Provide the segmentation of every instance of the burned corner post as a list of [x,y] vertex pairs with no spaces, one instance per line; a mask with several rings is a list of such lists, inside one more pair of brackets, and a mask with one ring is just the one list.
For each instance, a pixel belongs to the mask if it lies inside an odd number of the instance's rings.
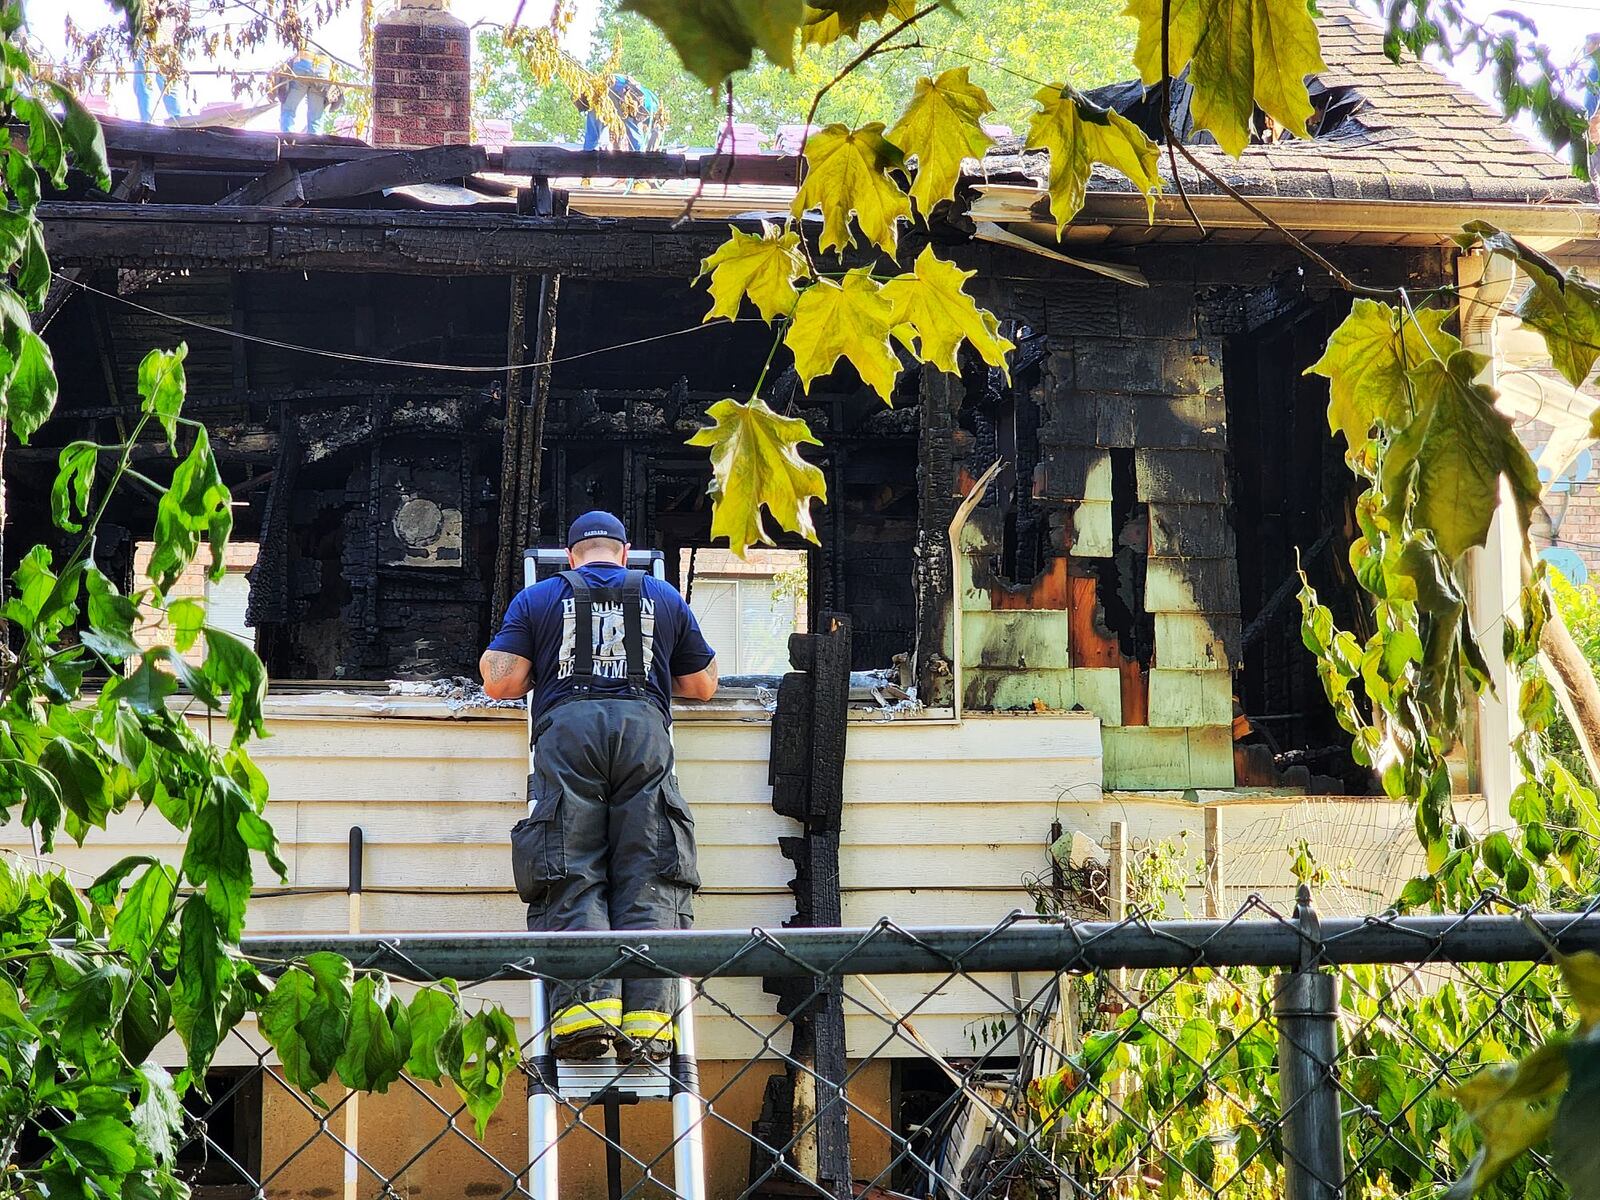
[[1322,950],[1321,922],[1313,906],[1310,887],[1300,884],[1293,918],[1300,938],[1300,960],[1296,969],[1283,972],[1276,979],[1274,1006],[1279,1036],[1279,1093],[1287,1200],[1340,1200],[1345,1191],[1341,1096],[1337,1080],[1339,991],[1340,977],[1318,963]]
[[[845,615],[824,611],[815,633],[790,636],[791,671],[781,679],[773,722],[769,773],[774,811],[801,822],[803,834],[779,839],[782,853],[796,865],[790,886],[796,897],[796,915],[785,924],[791,927],[839,927],[842,923],[839,858],[851,659],[851,623]],[[794,1034],[789,1075],[772,1079],[758,1135],[768,1147],[787,1146],[791,1160],[763,1154],[759,1143],[752,1153],[752,1184],[765,1175],[794,1171],[841,1200],[853,1195],[847,1106],[843,1094],[847,1070],[841,977],[766,979],[766,990],[778,996],[778,1010],[793,1022]]]

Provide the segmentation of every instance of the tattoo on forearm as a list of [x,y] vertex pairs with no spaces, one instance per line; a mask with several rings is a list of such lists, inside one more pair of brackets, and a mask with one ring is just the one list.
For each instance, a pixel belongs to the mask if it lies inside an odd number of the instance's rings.
[[714,657],[708,665],[706,669],[711,680],[714,684],[718,682],[720,677],[719,672],[718,660]]

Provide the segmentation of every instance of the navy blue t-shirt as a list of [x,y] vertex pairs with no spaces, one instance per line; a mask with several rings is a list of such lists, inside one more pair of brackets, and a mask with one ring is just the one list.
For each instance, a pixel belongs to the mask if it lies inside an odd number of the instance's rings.
[[[567,581],[556,576],[525,588],[514,598],[489,649],[518,655],[533,662],[531,700],[535,721],[573,689],[575,604]],[[647,692],[669,720],[672,678],[704,671],[714,657],[689,606],[673,586],[652,576],[644,577],[641,599],[643,646],[647,665]],[[623,622],[620,604],[606,605],[597,598],[592,605],[591,631],[595,692],[627,694],[626,662],[622,645]],[[594,587],[622,587],[626,572],[620,565],[602,563],[580,566],[579,574]]]

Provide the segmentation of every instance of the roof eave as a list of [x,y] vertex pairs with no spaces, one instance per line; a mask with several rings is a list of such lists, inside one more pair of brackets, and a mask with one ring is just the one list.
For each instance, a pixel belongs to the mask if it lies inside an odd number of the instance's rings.
[[[1450,238],[1469,220],[1485,220],[1513,235],[1550,244],[1600,237],[1600,204],[1503,202],[1477,200],[1429,201],[1251,196],[1248,201],[1285,228],[1297,233],[1345,232]],[[1207,229],[1262,229],[1263,221],[1232,196],[1190,194],[1193,216],[1182,197],[1171,191],[1155,198],[1152,214],[1143,196],[1135,193],[1091,192],[1071,225],[1077,227],[1147,225],[1194,228],[1196,215]],[[970,214],[973,218],[1018,226],[1038,226],[1054,232],[1045,189],[1011,185],[978,185]]]

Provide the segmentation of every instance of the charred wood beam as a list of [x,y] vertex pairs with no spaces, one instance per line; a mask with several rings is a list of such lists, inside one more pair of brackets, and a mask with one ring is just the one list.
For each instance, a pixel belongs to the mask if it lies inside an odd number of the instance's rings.
[[[65,269],[51,280],[44,303],[31,322],[34,332],[42,334],[69,297],[78,290],[77,285],[85,273],[83,267]],[[113,201],[126,202],[137,200],[154,190],[154,176],[149,161],[141,159],[125,172],[110,194]]]
[[495,625],[502,619],[521,581],[515,574],[520,568],[518,515],[522,456],[526,452],[522,444],[525,372],[528,350],[526,328],[529,282],[526,276],[518,275],[511,279],[507,346],[509,363],[516,364],[507,374],[505,384],[505,411],[499,496],[498,531],[492,614]]
[[127,206],[54,202],[39,205],[53,259],[58,267],[279,269],[450,275],[569,274],[608,278],[693,277],[704,259],[726,238],[726,223],[678,230],[667,220],[633,221],[575,216],[547,217],[372,210],[220,208],[208,205]]
[[358,139],[331,137],[292,137],[252,131],[166,127],[108,118],[100,120],[109,156],[115,160],[133,156],[233,165],[256,164],[263,167],[282,161],[322,163],[385,155],[390,151],[368,145]]
[[289,162],[278,162],[260,176],[217,202],[221,206],[242,206],[291,207],[314,201],[354,197],[373,193],[392,187],[462,178],[487,168],[487,152],[480,146],[449,145],[424,149],[389,152],[302,171]]
[[501,169],[508,174],[545,178],[560,177],[592,177],[628,179],[696,179],[712,183],[764,184],[774,186],[793,185],[799,177],[800,157],[768,155],[687,155],[663,152],[584,151],[537,145],[512,145],[504,148]]

